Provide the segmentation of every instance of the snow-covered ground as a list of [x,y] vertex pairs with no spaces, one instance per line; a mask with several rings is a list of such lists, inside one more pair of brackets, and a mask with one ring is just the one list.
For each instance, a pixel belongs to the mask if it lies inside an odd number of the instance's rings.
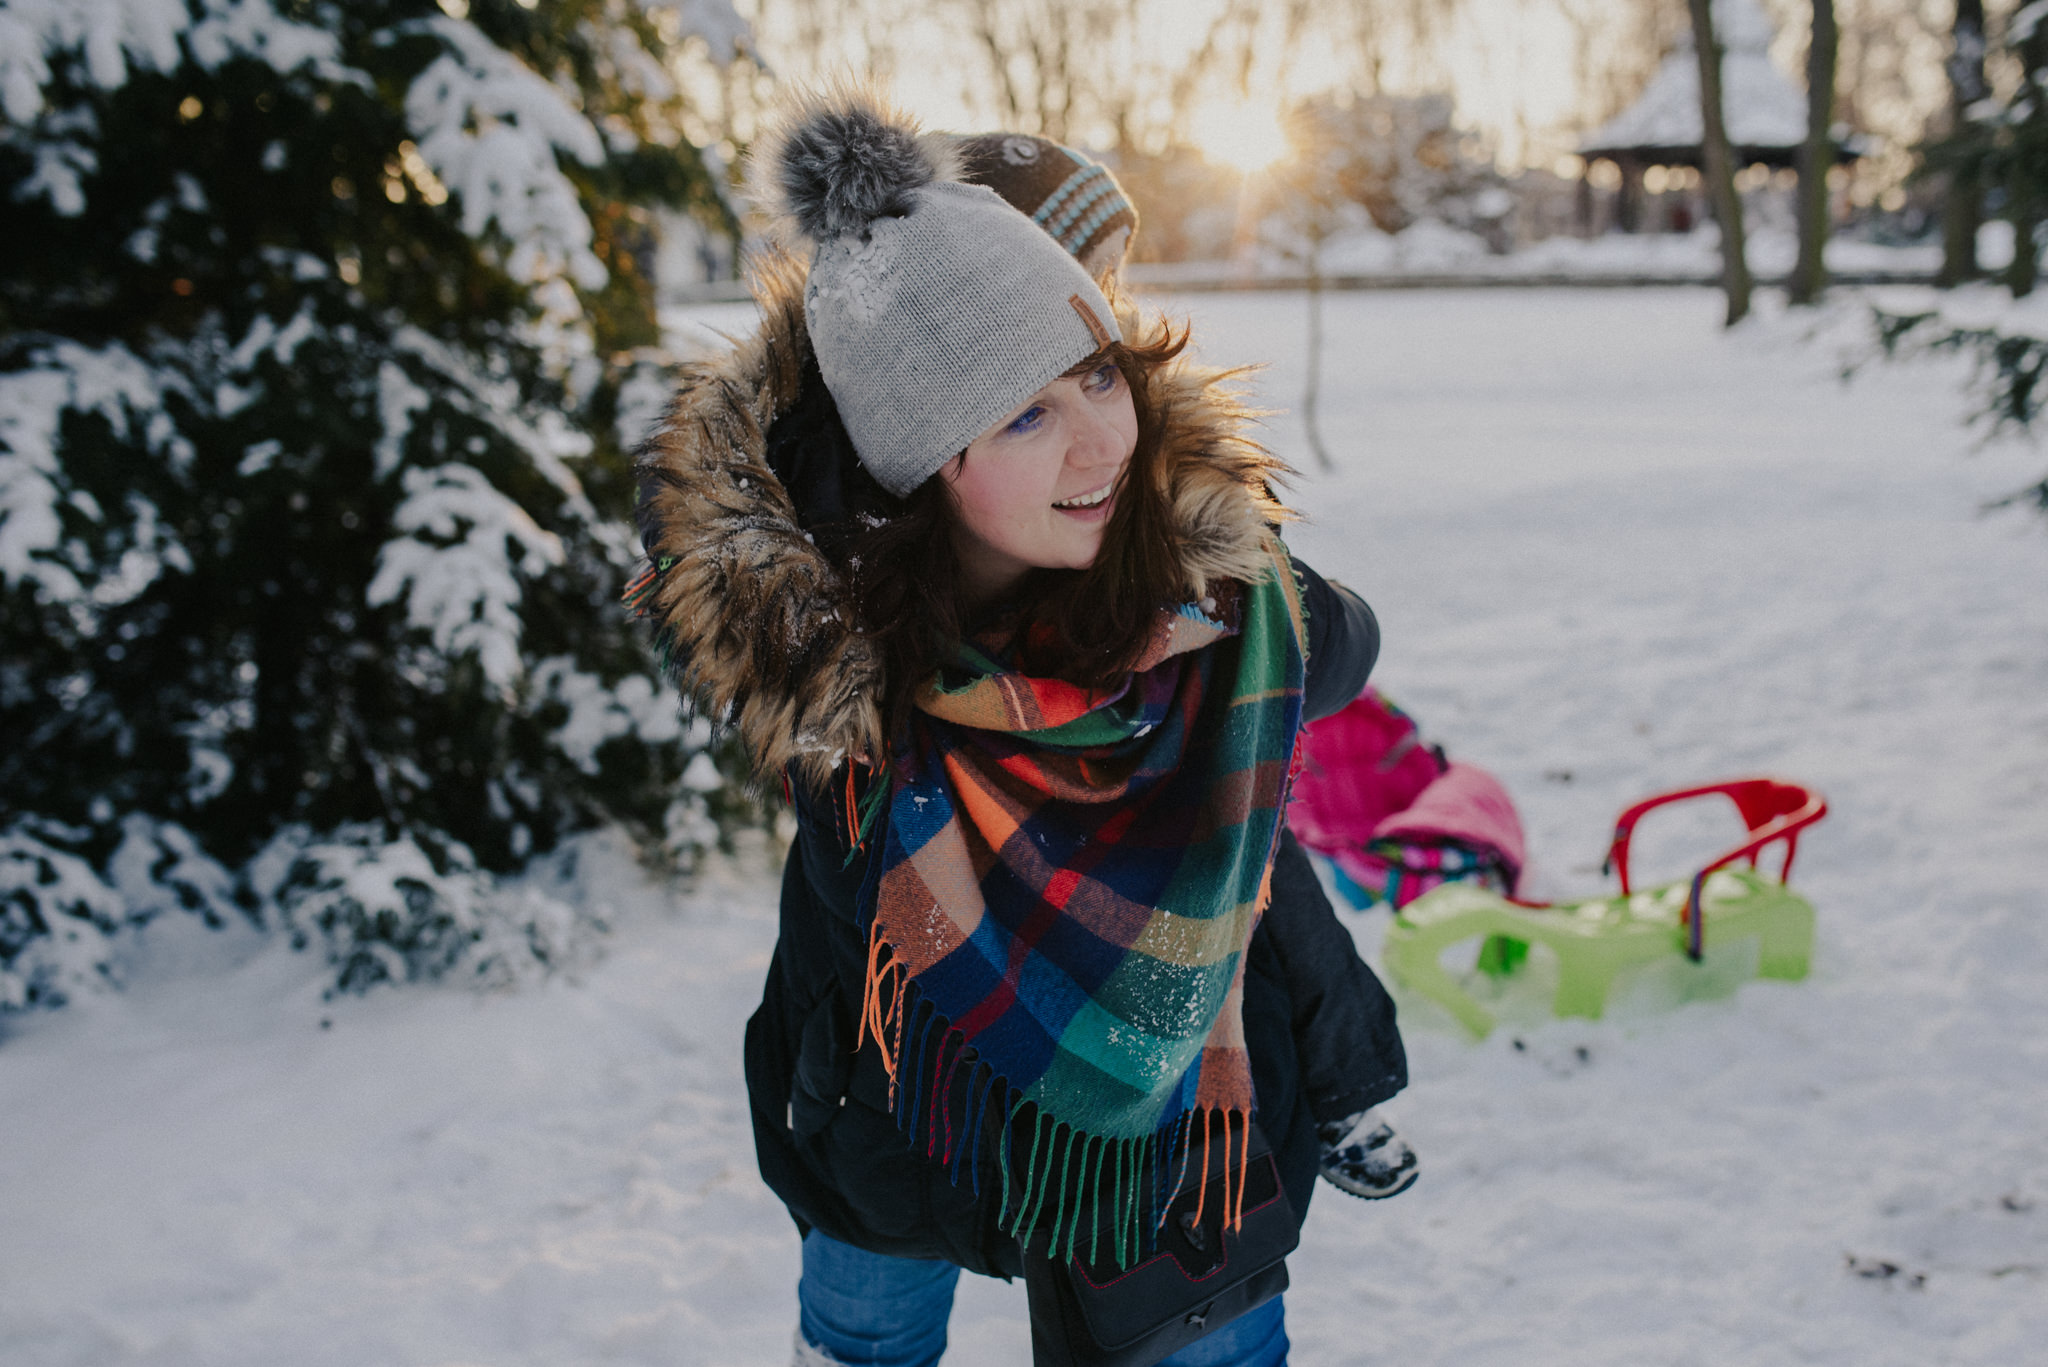
[[[1317,267],[1331,288],[1502,285],[1521,287],[1717,284],[1721,275],[1718,228],[1710,222],[1688,232],[1608,232],[1589,238],[1561,235],[1522,244],[1507,253],[1495,253],[1481,234],[1426,217],[1393,234],[1369,224],[1336,232],[1320,244]],[[1267,224],[1273,237],[1236,257],[1135,263],[1126,268],[1126,279],[1152,291],[1301,288],[1307,283],[1306,244]],[[1825,260],[1836,278],[1867,283],[1931,282],[1942,262],[1939,243],[1885,243],[1837,233],[1826,243]],[[1779,191],[1762,191],[1754,197],[1746,237],[1746,259],[1755,277],[1779,283],[1792,269],[1798,253],[1788,202]],[[745,284],[722,276],[706,282],[704,262],[679,256],[663,295],[675,317],[702,312],[710,301],[745,299]],[[2000,271],[2011,261],[2011,225],[1996,219],[1982,226],[1978,240],[1979,263],[1987,271]]]
[[[1596,237],[1554,236],[1496,255],[1480,235],[1431,219],[1422,219],[1395,235],[1370,226],[1348,230],[1324,241],[1317,259],[1324,279],[1337,283],[1468,282],[1474,284],[1716,283],[1721,275],[1718,228],[1710,223],[1688,232],[1606,233]],[[1259,249],[1243,259],[1141,263],[1128,268],[1133,279],[1156,289],[1236,287],[1261,282],[1305,283],[1304,250],[1298,243],[1293,250]],[[1881,281],[1930,280],[1942,263],[1939,244],[1884,244],[1836,234],[1825,246],[1829,270],[1841,277]],[[1797,240],[1789,225],[1752,218],[1746,238],[1746,260],[1754,274],[1779,281],[1790,272],[1797,258]],[[1994,221],[1980,236],[1980,260],[1986,269],[1999,269],[2011,259],[2010,225]]]
[[[1599,1023],[1521,1016],[1475,1045],[1421,1003],[1403,1002],[1415,1083],[1391,1108],[1422,1154],[1422,1182],[1384,1205],[1319,1194],[1293,1267],[1288,1320],[1298,1364],[2015,1364],[2044,1361],[2048,1317],[2048,528],[2022,515],[1979,516],[1982,500],[2039,477],[2039,453],[1964,453],[1955,371],[1892,367],[1840,384],[1835,347],[1779,316],[1723,335],[1710,291],[1357,293],[1329,297],[1323,425],[1338,471],[1301,480],[1299,552],[1368,595],[1386,629],[1379,681],[1457,755],[1495,769],[1521,802],[1543,891],[1589,891],[1612,812],[1656,788],[1762,770],[1818,784],[1834,809],[1803,845],[1795,880],[1820,908],[1813,976],[1680,1003],[1680,978],[1643,980]],[[323,1003],[315,964],[269,941],[158,922],[123,994],[8,1023],[0,1049],[0,1363],[44,1365],[484,1367],[787,1362],[796,1236],[754,1173],[737,1049],[775,931],[767,851],[748,849],[692,891],[650,885],[615,844],[594,840],[564,884],[613,925],[594,964],[551,981],[492,996],[423,988]],[[1302,298],[1244,293],[1183,299],[1210,359],[1269,360],[1264,399],[1291,406],[1302,385]],[[962,1290],[949,1362],[1018,1367],[1028,1360],[1021,1288],[972,1279]],[[1649,872],[1675,873],[1727,832],[1678,821],[1651,835]],[[1306,466],[1297,421],[1275,417],[1272,442]],[[1370,956],[1385,920],[1350,917]]]

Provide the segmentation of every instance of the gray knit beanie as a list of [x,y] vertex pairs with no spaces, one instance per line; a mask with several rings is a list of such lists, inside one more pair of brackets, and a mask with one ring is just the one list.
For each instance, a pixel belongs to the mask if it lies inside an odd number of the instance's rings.
[[1083,266],[1035,223],[988,188],[958,182],[951,147],[943,135],[921,135],[914,123],[864,91],[834,90],[802,100],[767,145],[762,164],[785,215],[815,247],[805,292],[806,324],[822,375],[863,465],[893,494],[907,495],[986,430],[1060,375],[1121,334],[1106,300]]

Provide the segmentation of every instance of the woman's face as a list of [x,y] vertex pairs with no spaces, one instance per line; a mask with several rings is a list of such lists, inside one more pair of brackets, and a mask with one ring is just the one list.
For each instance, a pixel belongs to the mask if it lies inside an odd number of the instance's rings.
[[956,513],[956,542],[969,603],[980,604],[1004,591],[1031,569],[1084,569],[1093,563],[1114,505],[1115,486],[1136,448],[1137,420],[1129,385],[1115,362],[1105,360],[1084,373],[1058,378],[978,437],[939,473],[947,481]]

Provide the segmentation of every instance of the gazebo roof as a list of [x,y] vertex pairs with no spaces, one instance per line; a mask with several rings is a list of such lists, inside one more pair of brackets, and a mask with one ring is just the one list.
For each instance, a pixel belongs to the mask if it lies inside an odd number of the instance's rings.
[[[1730,143],[1740,149],[1792,149],[1804,142],[1807,120],[1805,93],[1773,65],[1767,52],[1775,33],[1771,22],[1753,0],[1714,0],[1713,11],[1717,34],[1724,46],[1723,101]],[[1703,139],[1697,59],[1689,30],[1677,47],[1667,55],[1638,101],[1581,140],[1580,151],[1587,156],[1633,150],[1699,149]]]

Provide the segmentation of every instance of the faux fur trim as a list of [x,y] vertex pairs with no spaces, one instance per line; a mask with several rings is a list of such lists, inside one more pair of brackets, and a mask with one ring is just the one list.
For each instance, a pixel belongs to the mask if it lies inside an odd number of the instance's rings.
[[[880,655],[858,631],[845,577],[801,529],[795,507],[766,462],[767,429],[796,403],[810,353],[802,309],[803,265],[779,254],[756,262],[752,286],[764,320],[755,332],[719,356],[683,367],[670,413],[637,455],[649,557],[670,567],[658,577],[646,609],[675,648],[680,685],[702,713],[735,725],[758,770],[821,781],[848,757],[874,758],[886,753],[880,708],[884,684]],[[1154,378],[1171,499],[1186,576],[1199,597],[1224,580],[1247,581],[1265,572],[1268,528],[1293,516],[1271,497],[1270,485],[1291,472],[1245,432],[1252,417],[1235,390],[1233,372],[1198,367],[1182,359]],[[1119,320],[1127,338],[1142,338],[1159,328],[1119,300]]]
[[639,453],[644,525],[655,528],[648,555],[674,561],[656,582],[648,611],[675,646],[683,689],[703,714],[734,724],[759,771],[770,774],[790,766],[819,779],[848,757],[878,757],[883,753],[879,703],[882,682],[879,655],[855,629],[843,577],[801,530],[793,504],[765,460],[766,430],[796,399],[810,353],[802,311],[803,267],[789,258],[772,257],[757,266],[756,292],[765,320],[756,332],[719,357],[683,367],[670,413]]

